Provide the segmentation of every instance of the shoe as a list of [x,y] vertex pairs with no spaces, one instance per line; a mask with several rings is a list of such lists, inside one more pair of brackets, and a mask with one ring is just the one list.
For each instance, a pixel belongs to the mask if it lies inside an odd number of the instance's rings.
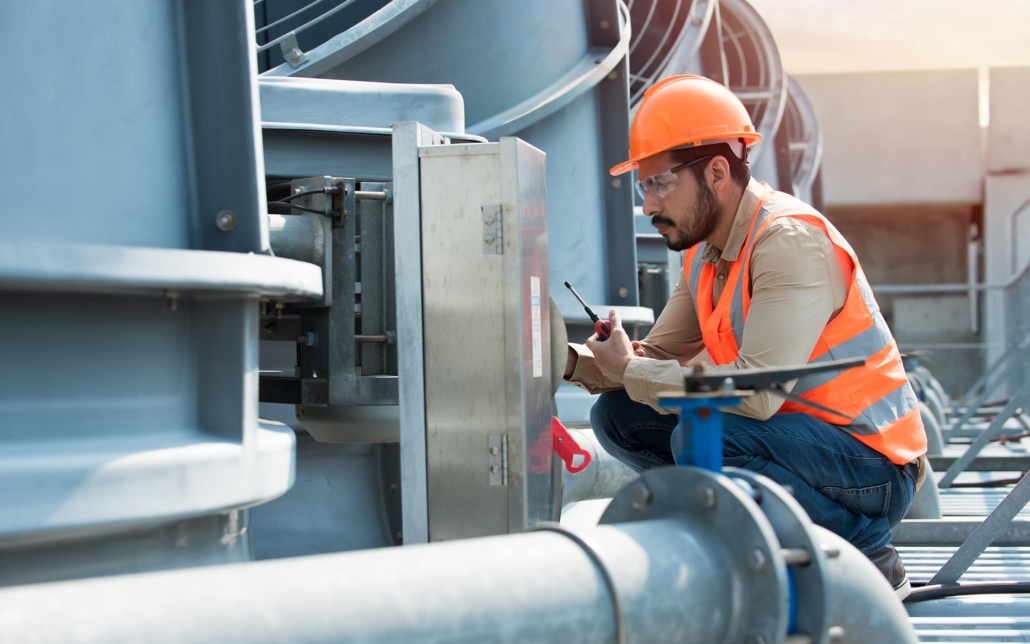
[[888,545],[883,548],[867,556],[893,587],[898,598],[903,600],[911,593],[911,585],[906,573],[904,565],[894,545]]

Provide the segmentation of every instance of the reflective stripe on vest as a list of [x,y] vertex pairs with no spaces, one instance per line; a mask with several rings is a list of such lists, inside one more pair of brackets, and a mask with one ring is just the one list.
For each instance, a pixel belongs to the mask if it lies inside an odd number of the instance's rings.
[[684,268],[708,352],[716,364],[732,364],[738,357],[750,302],[748,268],[756,240],[773,222],[782,217],[802,221],[824,231],[842,258],[846,255],[852,264],[845,303],[835,317],[827,323],[809,359],[809,364],[859,357],[868,357],[867,365],[843,371],[820,373],[799,379],[792,390],[794,394],[843,413],[849,420],[796,403],[785,401],[777,413],[806,413],[838,426],[898,464],[910,463],[926,451],[926,438],[918,410],[918,403],[904,370],[896,344],[883,318],[856,256],[848,243],[822,215],[799,200],[766,188],[740,254],[731,265],[726,287],[717,306],[712,305],[715,266],[702,261],[705,244],[701,243],[687,252]]

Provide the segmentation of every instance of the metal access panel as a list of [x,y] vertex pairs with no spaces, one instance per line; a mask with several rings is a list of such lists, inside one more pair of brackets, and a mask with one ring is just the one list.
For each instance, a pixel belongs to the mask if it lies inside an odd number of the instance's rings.
[[545,154],[517,138],[502,138],[499,143],[419,147],[420,176],[428,526],[429,540],[436,541],[517,532],[552,517],[550,357],[546,229]]

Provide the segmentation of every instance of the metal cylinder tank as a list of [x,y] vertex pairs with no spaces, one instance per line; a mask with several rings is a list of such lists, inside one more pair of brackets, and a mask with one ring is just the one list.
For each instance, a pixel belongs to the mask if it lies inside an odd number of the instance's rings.
[[0,129],[0,171],[10,186],[0,216],[5,235],[0,240],[0,464],[0,584],[249,559],[244,508],[283,494],[293,482],[294,434],[285,427],[257,420],[258,301],[320,297],[322,280],[316,266],[269,256],[253,48],[245,39],[225,39],[224,33],[245,33],[254,26],[251,0],[125,3],[109,0],[71,5],[55,0],[6,6],[2,33],[12,48],[33,52],[31,63],[11,67],[0,103],[6,126]]

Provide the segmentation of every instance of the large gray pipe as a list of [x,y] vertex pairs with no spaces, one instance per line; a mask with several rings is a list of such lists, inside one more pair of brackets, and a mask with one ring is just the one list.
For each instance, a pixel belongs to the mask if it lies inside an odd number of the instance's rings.
[[[607,523],[574,533],[541,532],[209,568],[17,587],[0,590],[0,641],[44,643],[55,642],[375,642],[385,644],[419,642],[552,642],[564,644],[610,642],[697,642],[727,644],[802,642],[821,644],[916,643],[914,631],[891,587],[867,559],[841,538],[813,525],[787,494],[763,477],[735,472],[742,482],[692,468],[664,468],[649,472],[619,492],[601,520]],[[799,606],[798,625],[810,629],[785,640],[789,591],[786,566],[794,566]]]
[[271,250],[277,256],[320,265],[324,264],[327,246],[324,221],[326,217],[312,213],[305,213],[298,215],[282,215],[272,214],[268,215],[268,225]]
[[573,474],[562,468],[562,504],[593,499],[612,498],[621,488],[639,476],[636,472],[603,449],[591,429],[569,429],[569,433],[576,440],[580,447],[591,454],[591,464],[580,472]]
[[[618,641],[612,595],[600,568],[582,546],[563,534],[540,532],[337,555],[325,555],[222,567],[28,586],[0,591],[0,642],[250,642],[376,642],[380,644],[422,642],[550,642],[593,644]],[[695,538],[683,520],[666,519],[595,527],[584,533],[607,570],[621,603],[628,642],[725,642],[731,616],[747,608],[735,605],[734,583],[720,556],[713,556],[710,545]]]
[[893,589],[871,561],[839,536],[819,526],[813,526],[824,546],[836,552],[836,556],[827,559],[831,622],[840,630],[831,633],[831,641],[877,644],[917,644],[919,640],[901,602],[895,597]]

